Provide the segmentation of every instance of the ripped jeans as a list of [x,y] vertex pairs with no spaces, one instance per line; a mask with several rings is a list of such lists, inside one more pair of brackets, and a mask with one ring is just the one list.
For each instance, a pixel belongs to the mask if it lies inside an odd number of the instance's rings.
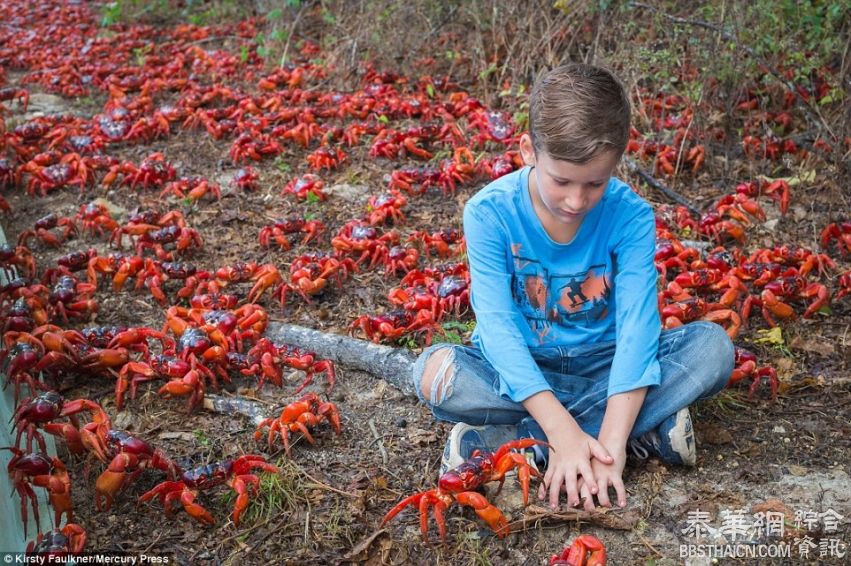
[[[499,395],[499,375],[478,348],[446,344],[436,344],[425,349],[415,363],[412,378],[419,399],[430,408],[437,419],[474,425],[497,424],[518,424],[525,419],[523,425],[535,438],[547,438],[522,405]],[[696,401],[711,398],[724,388],[734,366],[734,346],[721,326],[710,322],[694,322],[683,326],[661,332],[658,354],[661,370],[661,384],[649,388],[630,436],[635,438],[657,427],[663,420]],[[572,347],[534,348],[531,353],[556,396],[585,432],[594,437],[598,436],[607,403],[608,378],[615,350],[615,341]],[[422,393],[422,377],[426,362],[432,354],[441,350],[448,351],[432,383],[428,401]]]

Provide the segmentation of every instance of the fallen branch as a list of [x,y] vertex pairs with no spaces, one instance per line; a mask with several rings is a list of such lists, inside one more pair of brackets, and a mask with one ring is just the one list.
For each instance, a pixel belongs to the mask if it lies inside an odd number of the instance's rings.
[[301,348],[315,352],[320,358],[329,359],[336,364],[366,372],[382,379],[401,390],[405,395],[415,396],[415,392],[411,379],[412,370],[415,356],[410,350],[380,345],[342,335],[327,333],[296,325],[279,323],[270,323],[265,335],[276,342],[293,344]]
[[582,522],[616,530],[633,530],[638,523],[641,515],[637,509],[630,509],[624,510],[600,508],[593,511],[577,510],[565,510],[553,511],[548,508],[536,505],[529,505],[525,510],[523,517],[511,523],[510,527],[515,531],[514,527],[519,527],[524,529],[541,521],[568,522]]
[[657,180],[648,172],[641,167],[633,159],[625,158],[624,162],[630,172],[636,174],[648,185],[662,193],[670,199],[679,204],[686,207],[690,211],[697,216],[701,215],[700,211],[684,197],[678,193],[662,184]]

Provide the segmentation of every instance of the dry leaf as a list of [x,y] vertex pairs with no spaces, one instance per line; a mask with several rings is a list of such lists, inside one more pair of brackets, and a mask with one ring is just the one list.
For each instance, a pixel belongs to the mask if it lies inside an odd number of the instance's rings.
[[732,443],[732,436],[726,428],[719,426],[710,424],[703,426],[701,440],[702,441],[712,445],[722,445]]
[[801,336],[797,336],[789,342],[789,347],[819,354],[823,356],[829,356],[835,354],[835,345],[831,342],[825,341],[814,338],[812,339],[805,339]]
[[434,431],[429,431],[421,429],[417,429],[409,432],[407,436],[409,441],[416,445],[422,446],[434,443],[438,441],[438,437]]

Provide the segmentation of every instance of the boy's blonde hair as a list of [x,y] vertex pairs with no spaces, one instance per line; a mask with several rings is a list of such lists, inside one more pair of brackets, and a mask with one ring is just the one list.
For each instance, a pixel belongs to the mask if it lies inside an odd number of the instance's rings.
[[555,68],[538,80],[530,94],[529,126],[531,139],[536,152],[546,152],[552,159],[584,164],[606,151],[613,151],[619,157],[623,154],[628,141],[630,125],[630,103],[622,86],[616,77],[606,69],[589,65],[574,63]]

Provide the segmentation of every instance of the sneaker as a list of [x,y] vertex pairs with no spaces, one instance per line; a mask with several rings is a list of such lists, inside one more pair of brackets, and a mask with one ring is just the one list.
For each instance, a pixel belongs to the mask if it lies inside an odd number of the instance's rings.
[[651,456],[657,457],[667,463],[678,465],[691,466],[696,465],[696,446],[691,418],[688,408],[683,408],[663,421],[657,428],[644,434],[640,437],[628,440],[628,446],[633,454],[640,459],[644,460]]
[[445,446],[440,469],[440,475],[458,466],[471,457],[475,450],[494,451],[504,443],[517,439],[517,425],[491,425],[475,426],[460,422],[452,428]]

